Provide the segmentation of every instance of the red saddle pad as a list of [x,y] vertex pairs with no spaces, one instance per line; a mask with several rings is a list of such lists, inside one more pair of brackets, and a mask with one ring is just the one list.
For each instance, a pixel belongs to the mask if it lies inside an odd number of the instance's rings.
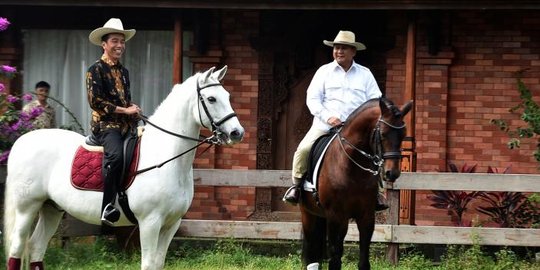
[[[71,173],[71,182],[74,187],[82,190],[99,191],[103,191],[102,166],[103,152],[89,150],[81,146],[79,146],[73,159]],[[135,172],[137,168],[139,160],[139,152],[140,140],[138,140],[136,145],[131,163],[129,167],[129,170],[123,182],[124,190],[128,188],[132,183],[135,177]]]

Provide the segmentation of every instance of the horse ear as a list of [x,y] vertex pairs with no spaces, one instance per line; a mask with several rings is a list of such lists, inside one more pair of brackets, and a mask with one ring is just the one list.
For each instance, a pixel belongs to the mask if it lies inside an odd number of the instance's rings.
[[402,106],[401,110],[402,114],[403,117],[411,110],[414,102],[415,101],[411,100],[409,102]]
[[224,67],[219,70],[215,71],[212,76],[215,78],[216,78],[217,81],[221,81],[224,77],[226,73],[228,68],[226,64]]
[[384,115],[390,111],[390,109],[386,101],[386,98],[382,97],[379,100],[379,106],[381,110],[381,115]]
[[209,77],[210,77],[215,69],[215,67],[212,67],[206,71],[199,77],[199,81],[201,84],[207,81]]

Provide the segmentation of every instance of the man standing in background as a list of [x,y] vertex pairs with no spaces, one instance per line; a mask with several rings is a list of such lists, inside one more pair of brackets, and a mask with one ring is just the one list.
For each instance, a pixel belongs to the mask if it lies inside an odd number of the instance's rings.
[[23,108],[24,113],[31,113],[34,108],[40,108],[43,110],[41,114],[35,118],[32,122],[33,128],[37,129],[50,128],[56,128],[55,112],[54,108],[49,105],[47,101],[50,89],[50,84],[44,81],[41,81],[36,84],[35,89],[36,99],[27,104]]

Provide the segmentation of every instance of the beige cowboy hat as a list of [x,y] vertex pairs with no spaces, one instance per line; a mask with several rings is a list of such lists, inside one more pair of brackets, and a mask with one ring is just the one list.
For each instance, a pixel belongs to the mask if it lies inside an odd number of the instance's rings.
[[339,44],[346,45],[354,47],[358,50],[365,50],[366,46],[360,42],[356,42],[354,33],[350,31],[346,31],[340,30],[336,37],[333,41],[323,40],[323,43],[328,46],[333,47],[335,43],[336,44]]
[[125,41],[127,41],[135,35],[136,31],[135,29],[124,30],[123,25],[120,19],[116,18],[111,18],[101,27],[94,30],[89,34],[89,39],[91,43],[96,45],[101,46],[101,39],[104,35],[112,33],[122,33],[125,37]]

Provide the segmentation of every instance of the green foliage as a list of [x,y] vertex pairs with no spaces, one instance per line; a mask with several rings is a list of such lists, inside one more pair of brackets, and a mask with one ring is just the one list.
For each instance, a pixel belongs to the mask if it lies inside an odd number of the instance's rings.
[[527,214],[530,218],[531,228],[536,228],[536,229],[540,228],[540,194],[536,193],[530,195],[527,199],[528,207],[528,212],[523,214]]
[[515,253],[512,251],[508,249],[503,249],[495,253],[497,264],[493,269],[496,270],[506,270],[515,269],[517,270],[520,269],[515,267],[519,264],[519,261]]
[[510,113],[519,113],[521,114],[520,118],[527,124],[527,127],[519,127],[513,130],[509,126],[507,122],[501,119],[492,119],[491,123],[497,126],[511,137],[507,145],[511,149],[520,148],[522,138],[532,138],[536,139],[536,149],[533,154],[536,160],[540,163],[540,107],[533,99],[533,95],[523,82],[519,76],[520,76],[523,71],[518,73],[517,83],[521,101],[519,104],[509,109]]
[[470,246],[466,246],[452,245],[448,247],[447,254],[444,255],[442,260],[441,265],[443,269],[464,270],[476,269],[479,270],[489,270],[493,269],[493,261],[489,257],[485,256],[481,250],[481,247],[477,244]]
[[406,254],[404,257],[400,259],[399,264],[399,269],[408,270],[421,270],[428,269],[431,267],[433,267],[433,263],[427,258],[422,254],[418,252],[411,252],[413,253]]
[[[471,246],[457,245],[452,245],[448,246],[447,252],[443,257],[441,264],[441,269],[470,270],[470,269],[477,270],[527,270],[540,269],[540,263],[531,262],[521,259],[511,250],[507,248],[503,248],[499,251],[495,252],[493,256],[482,250],[482,247],[477,242]],[[473,236],[474,239],[477,236]]]
[[[247,241],[227,239],[201,245],[199,241],[182,239],[174,242],[167,256],[165,270],[255,270],[291,270],[302,269],[300,255],[293,252],[286,254],[269,252],[264,243],[253,245],[253,241]],[[451,269],[459,270],[463,269],[471,270],[514,269],[527,270],[540,269],[540,263],[534,263],[525,261],[509,250],[505,249],[499,251],[493,256],[488,255],[475,239],[473,246],[465,246],[453,245],[448,247],[448,252],[444,255],[440,265],[436,265],[423,255],[416,251],[401,254],[399,264],[395,266],[388,263],[382,253],[373,252],[371,257],[372,269],[377,270],[442,270]],[[114,238],[99,237],[95,242],[81,241],[76,241],[64,248],[60,247],[60,239],[53,239],[45,256],[45,268],[51,270],[90,270],[99,269],[122,270],[140,270],[140,251],[129,254],[124,253],[114,245]],[[357,257],[347,253],[357,253],[356,244],[346,248],[343,261],[343,270],[357,270]],[[298,245],[298,241],[280,241],[281,251],[294,249]],[[5,258],[0,258],[0,264],[5,266]],[[385,247],[381,244],[374,244],[375,250],[378,246]],[[328,266],[325,263],[323,270]],[[478,236],[473,235],[473,240]]]

